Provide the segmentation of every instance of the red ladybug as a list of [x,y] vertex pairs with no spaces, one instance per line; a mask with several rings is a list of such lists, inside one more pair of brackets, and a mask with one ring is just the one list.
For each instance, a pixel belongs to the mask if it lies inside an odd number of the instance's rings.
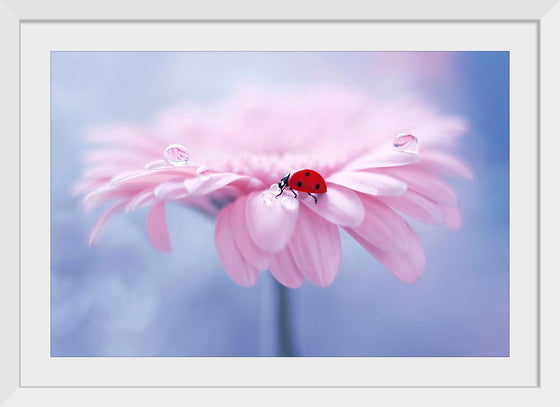
[[305,192],[312,197],[317,204],[317,198],[310,193],[327,193],[327,186],[323,177],[316,171],[309,169],[303,169],[297,171],[292,174],[288,173],[281,179],[278,185],[281,190],[277,197],[281,195],[286,187],[290,187],[289,188],[296,198],[298,196],[294,190]]

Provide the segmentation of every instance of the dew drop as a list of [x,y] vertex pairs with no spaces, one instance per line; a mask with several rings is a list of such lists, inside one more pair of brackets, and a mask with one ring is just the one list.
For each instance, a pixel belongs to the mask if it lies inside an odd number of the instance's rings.
[[201,166],[197,168],[196,173],[200,181],[206,181],[210,179],[210,169],[206,167],[202,166]]
[[269,189],[269,190],[272,194],[277,195],[279,194],[281,190],[278,184],[272,184]]
[[207,175],[210,171],[209,167],[199,166],[196,171],[196,174],[200,176],[201,175]]
[[182,166],[187,164],[189,157],[189,153],[187,149],[183,146],[178,144],[170,144],[166,149],[164,155],[165,160],[171,164],[175,166]]
[[266,205],[270,205],[274,202],[275,196],[269,191],[264,191],[261,195],[261,197]]
[[397,135],[393,141],[393,145],[396,150],[409,153],[417,153],[419,145],[418,139],[413,135],[405,133],[400,133],[402,134]]

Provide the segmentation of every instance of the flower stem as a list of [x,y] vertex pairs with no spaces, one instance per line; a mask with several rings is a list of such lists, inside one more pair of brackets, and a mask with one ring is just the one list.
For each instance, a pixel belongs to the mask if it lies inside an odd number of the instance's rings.
[[277,287],[278,303],[278,356],[285,357],[290,357],[297,356],[296,353],[292,328],[291,321],[289,289],[279,283],[276,283]]

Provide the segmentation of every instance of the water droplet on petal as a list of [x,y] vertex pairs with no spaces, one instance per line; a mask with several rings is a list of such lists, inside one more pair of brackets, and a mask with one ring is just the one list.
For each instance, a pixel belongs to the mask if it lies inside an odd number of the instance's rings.
[[170,144],[166,149],[164,155],[165,160],[171,164],[175,166],[182,166],[187,164],[189,157],[189,153],[187,149],[183,146],[178,144]]
[[266,205],[270,205],[274,202],[275,196],[269,191],[264,191],[261,195],[261,197]]
[[272,184],[269,189],[269,190],[272,194],[277,195],[279,194],[281,190],[278,184]]
[[202,166],[201,166],[197,168],[196,173],[199,179],[199,180],[204,181],[208,181],[206,180],[210,179],[210,169],[206,167]]
[[297,207],[298,203],[296,199],[297,198],[286,196],[285,196],[281,198],[281,203],[284,208],[288,210],[295,210]]
[[200,175],[204,175],[209,173],[210,172],[209,168],[202,166],[201,166],[197,168],[196,173],[196,174],[200,176]]
[[410,153],[415,153],[418,151],[419,143],[417,138],[413,135],[405,133],[401,133],[394,138],[393,144],[394,148],[400,151]]

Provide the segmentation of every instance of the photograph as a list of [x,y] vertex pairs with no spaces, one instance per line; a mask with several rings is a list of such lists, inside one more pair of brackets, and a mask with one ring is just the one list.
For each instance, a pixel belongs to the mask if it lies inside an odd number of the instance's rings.
[[51,169],[51,179],[50,357],[510,357],[510,52],[500,51],[54,51],[50,53]]

